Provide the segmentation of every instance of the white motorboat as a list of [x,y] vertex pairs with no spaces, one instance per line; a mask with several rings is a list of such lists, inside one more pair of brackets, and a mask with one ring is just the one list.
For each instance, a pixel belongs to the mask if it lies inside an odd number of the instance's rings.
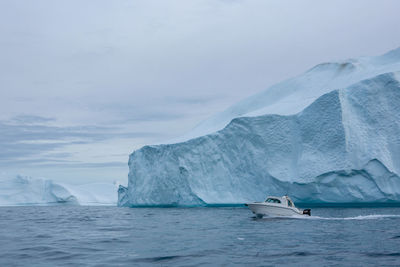
[[311,217],[311,209],[307,209],[301,210],[295,207],[294,203],[288,196],[278,197],[273,196],[269,196],[264,202],[260,202],[246,203],[245,205],[249,207],[250,209],[257,217],[270,216],[274,217],[279,216],[307,215]]

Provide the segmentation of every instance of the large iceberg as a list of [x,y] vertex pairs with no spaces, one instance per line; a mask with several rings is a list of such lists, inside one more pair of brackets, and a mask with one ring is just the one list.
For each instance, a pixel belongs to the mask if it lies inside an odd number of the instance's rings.
[[349,60],[344,62],[321,64],[300,76],[281,83],[243,101],[202,123],[177,143],[144,147],[130,154],[128,187],[119,187],[119,206],[176,205],[190,206],[216,204],[233,204],[264,199],[267,194],[276,195],[289,194],[296,202],[311,203],[400,202],[400,48],[382,56]]
[[118,185],[111,183],[96,183],[77,185],[72,185],[54,182],[48,179],[33,178],[24,176],[16,176],[18,177],[6,178],[0,178],[0,206],[31,205],[52,205],[57,204],[80,205],[116,205],[117,201],[116,190]]

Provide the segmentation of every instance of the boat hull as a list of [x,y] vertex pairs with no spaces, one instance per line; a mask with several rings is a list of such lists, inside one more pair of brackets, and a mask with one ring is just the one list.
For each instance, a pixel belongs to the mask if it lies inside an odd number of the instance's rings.
[[268,216],[274,217],[279,216],[284,216],[303,215],[304,217],[304,214],[298,210],[294,208],[284,207],[269,205],[262,203],[250,203],[246,204],[255,215],[259,217]]

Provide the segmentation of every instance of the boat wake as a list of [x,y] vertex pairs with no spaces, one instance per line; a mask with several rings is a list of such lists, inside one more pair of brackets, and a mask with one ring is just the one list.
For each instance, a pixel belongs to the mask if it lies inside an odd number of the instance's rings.
[[390,214],[374,214],[372,215],[361,215],[353,217],[330,217],[310,216],[302,216],[296,215],[288,217],[264,217],[265,219],[272,218],[283,218],[296,219],[317,220],[367,220],[388,219],[400,219],[400,215]]
[[341,217],[343,218],[337,217],[326,217],[312,216],[306,219],[311,219],[330,220],[374,220],[379,219],[400,218],[400,215],[382,214],[375,214],[373,215],[361,215],[353,217]]

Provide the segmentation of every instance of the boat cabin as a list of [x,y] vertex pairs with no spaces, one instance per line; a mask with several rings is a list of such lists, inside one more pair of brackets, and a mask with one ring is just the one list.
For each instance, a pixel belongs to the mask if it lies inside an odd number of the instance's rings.
[[264,201],[267,203],[275,204],[279,204],[286,207],[295,207],[294,203],[293,202],[288,196],[278,197],[272,196],[268,196],[266,200]]

